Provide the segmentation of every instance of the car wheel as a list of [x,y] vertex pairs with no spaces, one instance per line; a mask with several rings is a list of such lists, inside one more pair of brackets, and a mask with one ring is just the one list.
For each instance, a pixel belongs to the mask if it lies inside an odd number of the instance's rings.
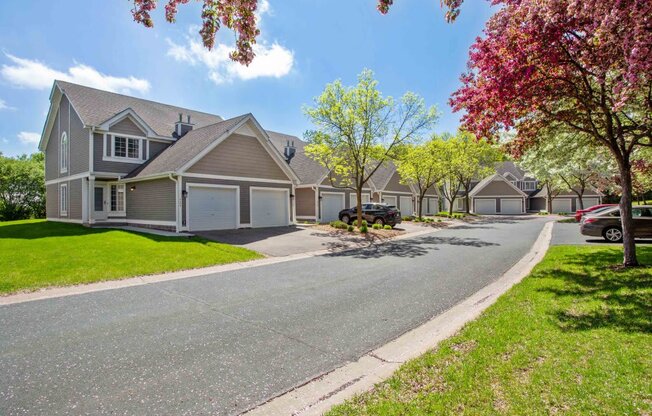
[[623,234],[621,229],[617,227],[608,227],[608,228],[604,230],[603,235],[604,239],[610,242],[617,243],[621,242],[623,237]]
[[348,215],[344,215],[341,217],[341,221],[347,224],[350,224],[350,217]]
[[384,222],[385,223],[383,219],[381,218],[377,218],[374,220],[374,224],[379,224],[383,226],[384,226]]

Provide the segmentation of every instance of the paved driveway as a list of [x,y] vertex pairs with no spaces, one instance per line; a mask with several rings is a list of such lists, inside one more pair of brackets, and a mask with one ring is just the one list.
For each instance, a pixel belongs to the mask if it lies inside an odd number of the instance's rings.
[[545,223],[543,217],[515,219],[502,218],[358,250],[179,280],[0,307],[0,414],[236,414],[359,357],[437,315],[499,277],[527,252]]
[[[578,223],[555,223],[553,229],[553,234],[551,244],[556,245],[611,245],[607,242],[602,238],[598,237],[584,236],[580,232]],[[636,239],[637,244],[652,244],[652,239]],[[611,244],[614,245],[621,245],[619,244]]]
[[[208,231],[197,232],[196,234],[208,239],[247,248],[272,257],[279,257],[322,250],[338,250],[343,248],[368,246],[369,242],[362,237],[355,235],[348,235],[335,232],[328,232],[309,226],[292,226],[288,227],[282,227]],[[422,231],[427,227],[421,224],[404,223],[397,226],[397,229],[401,229],[409,233]]]

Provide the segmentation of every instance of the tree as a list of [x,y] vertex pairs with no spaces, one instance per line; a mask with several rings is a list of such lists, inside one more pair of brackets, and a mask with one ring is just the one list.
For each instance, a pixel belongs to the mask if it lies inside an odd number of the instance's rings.
[[41,218],[45,216],[45,190],[44,167],[44,158],[42,153],[36,153],[29,156],[25,155],[15,158],[5,157],[0,152],[0,220],[5,221],[25,219],[32,217]]
[[469,214],[470,202],[469,195],[472,181],[479,180],[491,174],[495,173],[495,164],[503,159],[503,156],[499,149],[484,139],[477,140],[472,134],[462,131],[457,134],[458,140],[458,144],[455,150],[458,152],[457,157],[457,169],[459,181],[465,192],[465,211]]
[[448,203],[449,207],[449,215],[452,215],[453,211],[454,203],[463,185],[460,179],[463,166],[461,161],[459,149],[462,145],[461,140],[457,137],[446,133],[438,137],[440,144],[440,150],[439,155],[443,172],[443,176],[440,191],[441,194]]
[[[216,35],[222,25],[234,31],[236,36],[236,49],[230,53],[230,58],[234,61],[244,65],[249,65],[255,57],[253,47],[260,32],[257,26],[256,11],[258,7],[258,0],[201,0],[203,4],[201,17],[202,25],[199,32],[205,47],[210,51],[214,47]],[[157,0],[133,0],[132,16],[134,21],[148,28],[154,27],[154,23],[151,14],[157,7]],[[191,0],[163,0],[166,2],[165,9],[165,19],[170,23],[175,23],[179,5],[185,5]],[[446,15],[447,21],[453,21],[459,13],[459,8],[462,2],[461,0],[442,0],[442,4],[448,7]],[[377,7],[382,14],[386,14],[393,0],[379,0]]]
[[418,218],[422,219],[422,214],[423,200],[427,192],[440,184],[444,174],[442,162],[440,154],[442,143],[434,138],[422,144],[406,146],[405,150],[397,160],[397,169],[401,177],[402,182],[406,184],[412,185],[417,189],[418,195]]
[[527,149],[529,150],[522,156],[520,162],[521,167],[534,176],[546,191],[546,211],[552,214],[552,202],[565,187],[564,182],[560,176],[554,160],[546,157],[546,153],[549,149],[541,147]]
[[591,138],[592,143],[609,149],[618,167],[622,191],[620,206],[623,234],[624,266],[637,266],[631,211],[632,193],[632,154],[640,147],[652,147],[652,22],[652,3],[648,0],[624,0],[616,2],[601,0],[566,1],[506,0],[498,2],[502,7],[487,23],[484,37],[477,39],[471,49],[469,61],[470,72],[462,76],[463,86],[453,94],[451,102],[455,110],[465,110],[464,126],[480,137],[495,137],[502,129],[514,129],[517,133],[511,151],[516,156],[539,141],[550,137],[538,135],[541,130],[581,133]]
[[353,87],[345,87],[339,80],[327,85],[322,94],[315,98],[315,106],[303,109],[316,128],[305,133],[309,143],[305,148],[305,152],[329,171],[329,178],[333,187],[353,189],[356,193],[358,225],[361,226],[361,197],[362,189],[379,167],[388,161],[400,145],[416,141],[422,134],[433,126],[437,118],[436,107],[426,107],[424,100],[415,94],[407,92],[397,104],[392,97],[383,97],[377,88],[377,82],[373,77],[373,72],[365,69],[358,77],[358,84]]

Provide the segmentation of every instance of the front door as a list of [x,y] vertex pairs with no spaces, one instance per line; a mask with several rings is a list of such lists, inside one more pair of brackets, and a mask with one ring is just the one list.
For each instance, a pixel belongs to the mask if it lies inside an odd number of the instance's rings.
[[102,221],[107,219],[106,198],[106,187],[102,185],[103,186],[95,186],[93,196],[93,219]]

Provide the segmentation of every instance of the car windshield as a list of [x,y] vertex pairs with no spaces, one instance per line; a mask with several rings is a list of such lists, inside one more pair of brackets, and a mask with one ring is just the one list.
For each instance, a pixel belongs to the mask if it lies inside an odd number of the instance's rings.
[[603,212],[610,209],[615,208],[611,206],[606,206],[608,207],[602,207],[595,210],[589,213],[589,215],[592,215],[597,214],[601,212]]

